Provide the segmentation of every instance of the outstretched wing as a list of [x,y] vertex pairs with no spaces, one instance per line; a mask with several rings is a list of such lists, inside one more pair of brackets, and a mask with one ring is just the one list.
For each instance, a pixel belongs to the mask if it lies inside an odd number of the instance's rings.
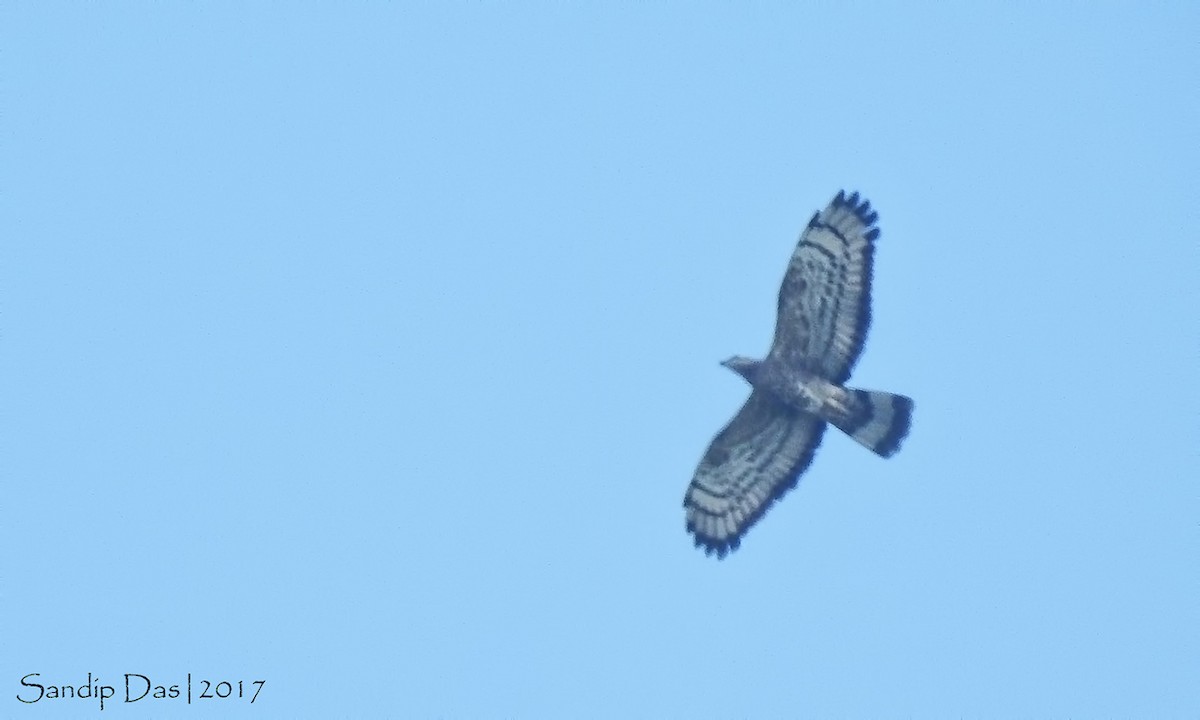
[[771,504],[796,485],[800,475],[807,468],[822,437],[825,423],[817,417],[792,410],[768,394],[755,390],[736,416],[713,440],[699,466],[685,496],[687,530],[695,535],[695,544],[722,557],[739,545],[741,537],[764,514]]
[[878,217],[865,199],[860,202],[857,192],[847,197],[841,190],[825,210],[815,214],[802,234],[785,275],[780,291],[774,340],[769,357],[790,367],[802,368],[840,385],[845,383],[861,352],[870,320],[870,291],[874,244],[880,233],[875,224]]

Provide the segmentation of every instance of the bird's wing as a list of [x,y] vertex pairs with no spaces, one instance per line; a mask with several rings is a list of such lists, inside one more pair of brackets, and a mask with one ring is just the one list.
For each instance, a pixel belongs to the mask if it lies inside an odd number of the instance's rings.
[[842,190],[825,209],[815,214],[802,234],[789,264],[780,290],[775,335],[769,358],[791,367],[802,368],[838,384],[844,384],[861,352],[870,321],[870,296],[874,243],[880,234],[875,224],[878,217],[866,200],[860,200],[857,193],[847,196]]
[[768,394],[756,389],[734,418],[713,440],[698,467],[684,499],[688,532],[694,533],[696,545],[720,557],[737,548],[743,535],[764,514],[771,504],[796,485],[799,477],[809,464],[822,437],[825,423],[817,417],[791,410]]

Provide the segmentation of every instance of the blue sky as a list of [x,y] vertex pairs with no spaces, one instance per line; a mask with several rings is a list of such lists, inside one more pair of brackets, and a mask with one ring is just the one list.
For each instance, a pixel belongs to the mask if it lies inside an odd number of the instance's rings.
[[[1192,3],[984,4],[952,8],[907,3],[602,6],[543,4],[8,4],[0,10],[0,367],[3,371],[0,526],[0,716],[95,717],[97,701],[42,698],[20,681],[117,686],[103,717],[694,718],[1195,717],[1200,705],[1200,408],[1196,194],[1200,186],[1200,12]],[[682,494],[705,447],[748,392],[718,360],[767,350],[778,283],[800,228],[840,188],[861,190],[881,214],[873,326],[853,383],[913,396],[914,428],[902,452],[885,462],[831,431],[801,483],[722,563],[693,549],[683,527]],[[258,700],[121,700],[125,672],[170,685],[266,680]]]

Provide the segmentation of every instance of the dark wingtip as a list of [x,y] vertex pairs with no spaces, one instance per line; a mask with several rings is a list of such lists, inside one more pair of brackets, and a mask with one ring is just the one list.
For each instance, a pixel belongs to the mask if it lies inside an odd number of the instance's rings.
[[868,241],[874,241],[878,239],[881,231],[875,225],[879,218],[878,212],[872,209],[870,201],[860,196],[859,192],[854,191],[847,197],[844,190],[840,189],[832,204],[850,207],[859,219],[869,228],[865,235]]
[[730,553],[738,548],[740,544],[740,538],[735,537],[725,541],[720,541],[710,537],[702,535],[696,531],[693,524],[689,522],[688,527],[688,531],[694,534],[694,546],[704,551],[706,558],[715,555],[718,560],[722,560]]

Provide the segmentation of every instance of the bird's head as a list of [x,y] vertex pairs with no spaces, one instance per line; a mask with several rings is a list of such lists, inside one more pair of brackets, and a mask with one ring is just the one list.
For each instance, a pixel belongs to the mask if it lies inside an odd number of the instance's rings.
[[760,361],[740,356],[734,356],[720,363],[721,365],[739,374],[750,383],[753,384],[758,369],[761,363]]

